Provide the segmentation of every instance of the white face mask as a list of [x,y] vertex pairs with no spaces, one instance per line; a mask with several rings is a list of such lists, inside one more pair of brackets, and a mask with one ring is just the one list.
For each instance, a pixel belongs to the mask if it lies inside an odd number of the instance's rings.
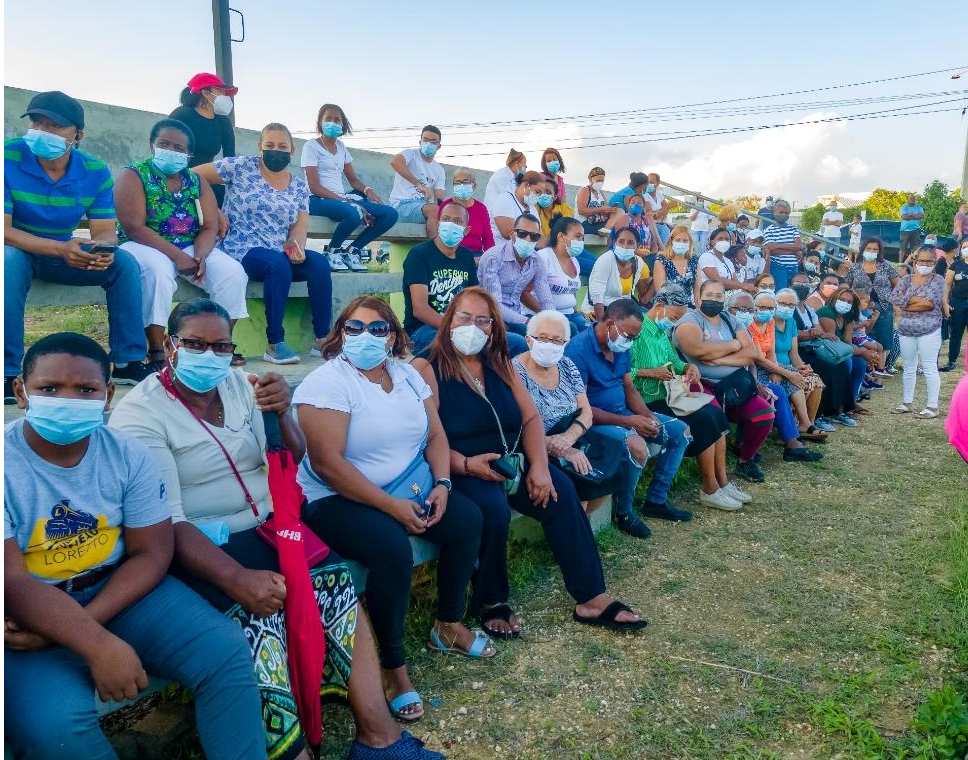
[[714,246],[715,250],[723,254],[727,252],[731,246],[731,243],[727,240],[718,240]]
[[915,268],[918,274],[924,276],[928,275],[932,273],[934,269],[932,266],[918,265]]
[[538,365],[548,368],[557,365],[564,355],[565,345],[557,345],[553,343],[541,341],[535,338],[531,337],[529,343],[531,356]]
[[233,102],[230,97],[224,94],[220,94],[212,100],[212,104],[215,114],[226,116],[233,110]]
[[595,182],[591,185],[593,189],[597,192],[601,192],[603,188],[603,181],[598,181],[600,182]]
[[966,247],[961,249],[960,254],[963,258],[968,258],[968,247]]
[[466,325],[451,329],[451,338],[455,348],[462,354],[466,356],[472,356],[478,354],[484,347],[488,340],[488,335],[475,325]]

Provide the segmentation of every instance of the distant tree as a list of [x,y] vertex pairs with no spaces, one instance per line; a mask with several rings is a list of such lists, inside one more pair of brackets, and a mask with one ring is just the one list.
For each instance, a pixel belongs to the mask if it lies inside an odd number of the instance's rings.
[[762,196],[753,194],[739,196],[733,203],[737,204],[741,208],[746,211],[757,212],[762,206]]
[[803,208],[799,227],[806,232],[816,233],[819,230],[825,208],[823,204],[817,203],[815,205]]
[[926,231],[941,235],[950,235],[953,229],[953,217],[957,213],[960,202],[960,193],[958,189],[950,191],[945,183],[935,179],[925,187],[920,203],[924,209],[923,227]]
[[863,204],[868,209],[870,219],[900,220],[900,209],[906,202],[908,191],[890,190],[879,188],[873,191]]

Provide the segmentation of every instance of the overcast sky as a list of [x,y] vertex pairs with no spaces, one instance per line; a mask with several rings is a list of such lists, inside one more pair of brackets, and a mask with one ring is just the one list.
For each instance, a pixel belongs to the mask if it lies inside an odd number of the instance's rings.
[[[868,190],[878,186],[919,190],[932,178],[959,185],[968,121],[959,110],[909,117],[807,125],[753,132],[580,149],[591,135],[598,142],[655,139],[655,133],[793,122],[911,106],[911,111],[963,107],[968,76],[953,82],[946,73],[875,85],[716,106],[722,115],[696,114],[689,104],[802,90],[968,65],[964,37],[953,34],[968,21],[963,1],[731,5],[696,2],[690,4],[557,2],[549,5],[498,0],[481,3],[416,3],[395,1],[231,0],[245,15],[245,42],[233,45],[238,125],[257,129],[269,121],[283,121],[295,131],[311,130],[320,103],[339,102],[357,129],[520,120],[656,108],[667,109],[603,124],[587,116],[552,125],[494,125],[468,129],[444,128],[443,161],[491,169],[500,167],[509,146],[524,150],[535,168],[546,144],[561,147],[570,183],[583,184],[590,166],[601,165],[609,174],[608,187],[620,187],[631,170],[660,171],[665,181],[718,196],[770,193],[812,203],[819,194]],[[169,0],[163,4],[110,0],[80,4],[33,0],[5,6],[5,84],[39,90],[61,89],[76,97],[168,113],[191,74],[214,70],[211,4],[205,0]],[[933,101],[958,97],[851,105],[818,105],[819,101],[948,92],[960,89],[961,103],[927,106]],[[347,144],[393,151],[416,143],[415,132],[361,133]],[[772,113],[736,113],[737,109],[785,103],[802,105]]]

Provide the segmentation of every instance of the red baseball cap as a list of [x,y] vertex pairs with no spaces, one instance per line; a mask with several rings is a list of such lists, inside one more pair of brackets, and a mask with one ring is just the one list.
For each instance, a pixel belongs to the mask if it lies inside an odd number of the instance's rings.
[[224,83],[222,79],[215,75],[210,73],[199,73],[194,76],[188,81],[187,86],[191,92],[197,94],[202,90],[208,88],[215,87],[224,90],[225,95],[234,96],[238,91],[238,87],[228,85]]

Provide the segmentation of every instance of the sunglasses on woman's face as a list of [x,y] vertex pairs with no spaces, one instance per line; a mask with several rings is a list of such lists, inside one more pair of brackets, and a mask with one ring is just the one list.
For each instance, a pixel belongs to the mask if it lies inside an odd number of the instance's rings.
[[366,323],[360,320],[352,319],[346,321],[343,327],[344,334],[348,336],[357,336],[361,334],[365,331],[378,338],[383,338],[389,336],[391,331],[390,324],[386,321],[378,320]]

